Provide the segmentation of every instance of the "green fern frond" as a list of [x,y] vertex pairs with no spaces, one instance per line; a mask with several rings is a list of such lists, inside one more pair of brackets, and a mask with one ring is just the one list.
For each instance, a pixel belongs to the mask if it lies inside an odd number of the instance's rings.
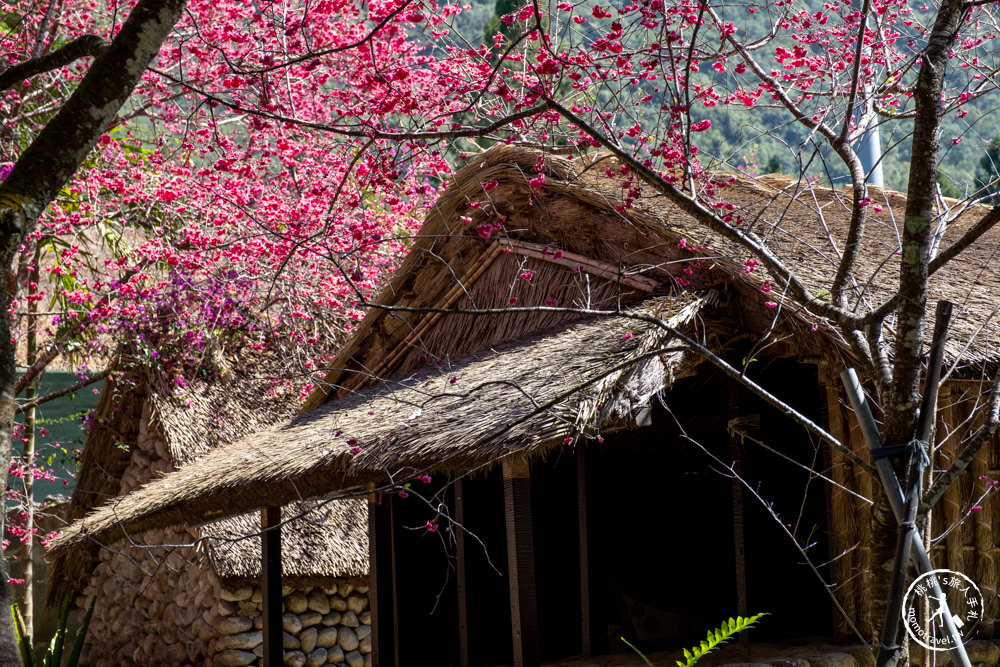
[[724,620],[719,628],[707,631],[707,637],[689,651],[688,649],[683,649],[684,661],[676,661],[678,667],[692,667],[705,655],[730,639],[734,634],[749,629],[754,623],[767,614],[763,612],[747,618],[738,616],[727,621]]

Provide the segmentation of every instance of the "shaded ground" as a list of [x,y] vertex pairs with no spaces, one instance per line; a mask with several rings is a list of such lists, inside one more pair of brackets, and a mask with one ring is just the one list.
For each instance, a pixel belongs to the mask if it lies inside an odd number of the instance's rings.
[[[745,648],[737,644],[727,646],[709,654],[697,663],[700,667],[875,667],[874,654],[867,648],[858,644],[808,643],[800,641],[791,641],[775,644],[753,644]],[[638,655],[620,654],[609,656],[580,657],[545,663],[548,667],[648,667]],[[1000,665],[1000,640],[974,640],[966,643],[966,650],[973,665]],[[676,661],[682,657],[680,651],[661,651],[646,655],[656,667],[676,667]],[[951,662],[945,652],[939,652],[934,656],[936,665],[943,667]],[[911,664],[920,664],[921,656],[911,655]]]
[[[745,648],[737,644],[727,646],[704,657],[698,664],[703,667],[721,667],[725,665],[740,665],[744,667],[850,667],[874,667],[874,657],[868,649],[860,645],[804,644],[795,641],[795,645],[783,644],[753,644]],[[620,654],[609,656],[580,657],[546,663],[552,667],[648,667],[638,655]],[[675,667],[676,661],[682,657],[681,652],[676,650],[651,653],[646,656],[656,667]]]

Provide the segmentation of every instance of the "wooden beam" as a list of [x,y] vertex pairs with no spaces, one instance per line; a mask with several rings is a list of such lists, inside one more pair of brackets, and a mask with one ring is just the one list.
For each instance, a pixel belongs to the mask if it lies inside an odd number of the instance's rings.
[[454,481],[455,509],[455,520],[458,525],[455,532],[456,542],[456,572],[458,619],[459,641],[459,661],[460,667],[469,667],[468,626],[467,585],[466,551],[464,526],[465,522],[463,484],[463,478],[459,477]]
[[[614,282],[620,281],[624,285],[634,288],[646,293],[651,293],[656,291],[660,285],[658,281],[637,273],[630,273],[620,270],[617,266],[588,257],[567,251],[560,251],[560,256],[556,257],[555,252],[545,245],[504,238],[498,238],[499,243],[510,248],[518,254],[565,266],[574,270],[578,269],[590,274]],[[635,270],[630,268],[626,271]]]
[[586,656],[592,655],[589,562],[588,518],[587,505],[587,480],[586,449],[581,446],[576,452],[577,462],[578,527],[578,538],[580,571],[581,633],[581,655]]
[[372,667],[387,667],[399,664],[398,647],[398,619],[395,607],[396,596],[393,549],[391,496],[387,499],[377,492],[368,495],[369,577],[369,593],[372,635]]
[[280,506],[268,506],[261,509],[261,533],[262,561],[261,566],[262,588],[263,666],[268,667],[280,667],[283,663],[282,584]]
[[[828,483],[822,486],[824,491],[827,544],[826,562],[830,564],[831,581],[840,581],[834,574],[838,551],[835,548],[837,526],[834,520],[834,500],[833,485]],[[816,363],[819,416],[819,425],[829,433],[835,434],[831,423],[828,399],[832,387],[826,383],[829,373],[824,370],[825,364]],[[830,471],[830,476],[835,479],[832,447],[822,447],[821,451],[823,470]],[[834,601],[841,596],[837,595],[834,599],[830,599],[831,618],[835,619],[839,617],[838,602]],[[930,527],[930,516],[928,515],[926,526]],[[833,631],[837,632],[837,624],[835,620]],[[841,440],[844,444],[848,444],[845,440]]]
[[530,485],[530,472],[527,462],[520,460],[504,459],[502,463],[506,521],[508,567],[512,628],[514,667],[535,667],[539,665],[538,624]]

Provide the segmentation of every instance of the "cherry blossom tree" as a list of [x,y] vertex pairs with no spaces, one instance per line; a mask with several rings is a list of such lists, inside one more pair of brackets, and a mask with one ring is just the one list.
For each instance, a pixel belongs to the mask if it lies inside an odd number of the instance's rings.
[[[122,24],[115,17],[108,41],[97,35],[79,37],[43,55],[44,46],[37,49],[32,46],[28,59],[6,63],[1,89],[7,90],[32,76],[49,71],[85,57],[94,59],[76,87],[22,151],[0,187],[0,219],[3,265],[8,266],[34,231],[42,214],[81,165],[101,135],[113,121],[181,12],[183,3],[163,0],[137,3]],[[5,336],[0,343],[0,406],[0,468],[6,468],[10,457],[13,424],[16,407],[14,388],[17,382],[13,341]],[[10,621],[5,621],[0,632],[0,660],[8,664],[18,664],[19,656]],[[4,580],[0,585],[0,607],[7,608],[10,604],[7,586]],[[0,309],[0,328],[10,328],[10,318],[6,309]],[[11,300],[12,286],[8,279],[2,287],[5,303]],[[40,31],[38,41],[44,41],[45,31]],[[7,487],[4,478],[0,491]]]
[[[456,160],[493,142],[513,142],[564,155],[601,148],[618,158],[625,206],[652,192],[668,198],[767,272],[776,307],[795,307],[837,329],[874,385],[883,409],[885,442],[909,442],[917,419],[929,277],[992,229],[1000,213],[991,207],[952,244],[941,247],[946,226],[980,194],[973,185],[964,203],[944,203],[936,188],[945,115],[972,125],[994,89],[996,20],[993,5],[973,0],[943,0],[916,7],[899,0],[733,2],[640,0],[613,4],[531,1],[500,17],[501,28],[488,42],[454,31],[460,6],[423,0],[256,3],[193,1],[144,0],[134,5],[124,26],[116,7],[83,2],[21,7],[4,34],[8,65],[0,75],[5,123],[2,151],[13,168],[0,187],[6,262],[15,268],[4,288],[10,311],[52,341],[38,358],[58,354],[70,341],[96,353],[111,339],[129,338],[152,359],[168,359],[180,380],[207,361],[221,331],[247,345],[264,346],[287,340],[291,369],[316,370],[338,336],[352,328]],[[715,173],[735,169],[738,152],[716,129],[735,117],[758,139],[774,133],[768,122],[785,129],[784,159],[801,179],[849,185],[850,232],[832,243],[829,288],[819,295],[740,218]],[[866,299],[858,264],[876,202],[856,146],[876,124],[892,132],[886,158],[905,151],[910,165],[905,219],[900,228],[898,290],[888,298]],[[1000,391],[991,392],[988,419],[946,477],[953,480],[997,429]],[[12,422],[17,387],[11,342],[3,346],[4,425]],[[59,313],[48,318],[29,310],[32,282],[59,299]]]
[[[173,377],[180,393],[194,375],[215,372],[230,362],[221,351],[251,348],[268,353],[284,366],[273,379],[309,392],[309,376],[362,315],[362,306],[405,246],[448,163],[432,151],[400,156],[395,144],[329,135],[302,124],[274,122],[255,114],[217,114],[217,104],[194,91],[191,84],[224,79],[225,88],[265,113],[287,103],[305,120],[326,123],[337,110],[325,99],[353,78],[364,57],[339,47],[345,43],[364,43],[403,71],[395,84],[404,96],[434,104],[436,92],[419,76],[406,83],[405,68],[420,59],[401,28],[377,33],[364,23],[356,6],[346,2],[299,8],[304,41],[345,54],[321,63],[316,59],[279,83],[239,67],[259,67],[255,59],[284,50],[295,32],[287,8],[262,11],[244,3],[191,5],[127,101],[108,115],[72,172],[52,188],[37,225],[32,221],[13,249],[7,297],[14,343],[26,349],[27,367],[9,393],[25,395],[17,410],[29,416],[23,440],[26,462],[11,462],[11,470],[28,480],[23,525],[16,527],[29,549],[33,534],[30,489],[34,407],[52,397],[36,396],[37,377],[57,358],[98,367],[123,345]],[[103,35],[116,32],[114,7],[50,6],[44,14],[28,3],[11,19],[5,36],[8,56],[2,111],[6,127],[4,187],[13,186],[36,135],[56,119],[66,89],[81,89],[92,67],[79,58],[104,54]],[[103,378],[106,372],[82,376],[75,390]],[[25,617],[30,624],[30,580],[25,583]]]

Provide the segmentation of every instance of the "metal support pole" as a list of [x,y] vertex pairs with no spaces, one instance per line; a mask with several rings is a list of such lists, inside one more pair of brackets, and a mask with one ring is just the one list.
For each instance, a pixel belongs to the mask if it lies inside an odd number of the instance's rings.
[[[883,443],[854,369],[847,369],[840,375],[869,450],[881,449]],[[879,458],[874,463],[896,519],[901,522],[905,519],[903,492],[889,459]],[[947,632],[957,644],[950,652],[952,659],[959,667],[971,667],[971,663],[961,641],[961,636],[952,619],[950,612],[946,611],[943,615]],[[910,557],[920,574],[930,573],[934,570],[924,545],[917,532],[912,530]],[[928,577],[932,592],[939,599],[944,600],[942,591],[936,577]]]
[[907,565],[910,559],[914,538],[917,534],[915,527],[915,517],[919,502],[920,482],[912,480],[922,479],[922,466],[917,456],[911,456],[907,477],[910,487],[904,507],[904,520],[899,522],[897,542],[893,564],[892,577],[877,660],[877,667],[900,664],[904,660],[902,647],[899,641],[899,629],[906,581]]
[[904,453],[898,454],[893,470],[901,469],[902,458],[906,458],[905,474],[906,494],[901,518],[897,517],[898,535],[893,566],[893,572],[877,662],[878,667],[899,664],[903,659],[903,649],[899,641],[899,628],[904,599],[907,566],[916,529],[916,521],[923,484],[924,465],[930,462],[924,449],[932,433],[943,358],[944,346],[951,314],[951,304],[945,300],[937,303],[934,333],[916,432],[916,442],[911,442]]

